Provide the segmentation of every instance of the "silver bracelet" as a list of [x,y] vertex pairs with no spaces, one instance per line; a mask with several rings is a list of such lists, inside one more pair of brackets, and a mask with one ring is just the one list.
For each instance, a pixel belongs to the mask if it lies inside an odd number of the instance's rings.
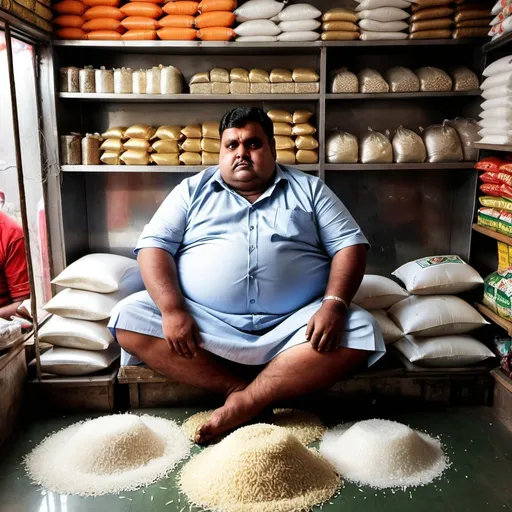
[[325,296],[322,300],[322,303],[326,301],[327,300],[334,300],[342,303],[345,307],[346,311],[348,311],[349,307],[346,301],[340,297],[332,295],[327,295],[329,296]]

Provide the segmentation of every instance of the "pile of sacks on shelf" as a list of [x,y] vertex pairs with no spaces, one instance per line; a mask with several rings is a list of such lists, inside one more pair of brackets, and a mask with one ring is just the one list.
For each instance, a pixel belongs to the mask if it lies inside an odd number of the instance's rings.
[[356,9],[359,21],[359,26],[361,33],[360,40],[394,40],[407,39],[407,35],[408,24],[405,20],[410,16],[406,10],[412,3],[407,0],[361,0]]
[[487,157],[480,160],[474,167],[480,171],[483,171],[479,179],[483,182],[479,189],[486,195],[480,197],[479,200],[482,206],[478,211],[477,223],[486,228],[508,236],[512,236],[512,162],[502,160],[496,157]]
[[221,68],[214,68],[208,72],[197,73],[189,80],[190,94],[247,94],[251,93],[264,94],[268,93],[283,94],[319,93],[319,75],[315,70],[307,68],[298,68],[291,70],[275,68],[268,72],[262,69],[253,69],[249,71],[242,68],[236,68],[229,70]]
[[50,7],[51,3],[51,0],[17,0],[13,1],[9,0],[0,1],[0,8],[22,20],[30,23],[48,32],[52,32],[53,28],[52,24],[53,14]]
[[484,2],[474,3],[468,0],[458,1],[456,6],[453,18],[455,27],[451,36],[456,39],[461,38],[471,38],[486,37],[490,20],[491,11],[489,3]]
[[267,112],[267,114],[273,122],[277,154],[277,162],[284,165],[303,164],[314,164],[318,162],[318,141],[314,136],[317,130],[310,122],[313,113],[307,110],[297,110],[293,113],[283,110],[274,109]]
[[182,165],[217,165],[220,148],[219,122],[205,122],[201,125],[189,125],[185,127],[174,125],[165,125],[155,129],[148,125],[140,124],[129,127],[112,127],[103,134],[104,141],[100,148],[103,152],[100,158],[101,162],[108,165],[147,165],[152,164],[173,166]]
[[239,24],[234,30],[237,36],[236,41],[241,42],[272,42],[315,41],[321,36],[317,31],[321,24],[317,19],[323,14],[313,5],[303,3],[285,6],[285,3],[274,0],[249,0],[235,10],[236,20]]
[[360,141],[352,134],[342,131],[335,131],[329,134],[326,141],[326,161],[333,164],[356,163],[370,164],[375,163],[383,164],[388,163],[422,163],[426,161],[433,163],[469,161],[476,161],[477,151],[472,145],[478,138],[478,125],[474,119],[467,119],[457,118],[453,120],[445,120],[441,125],[432,125],[424,130],[420,129],[421,136],[409,129],[399,127],[391,139],[389,131],[382,133],[374,131],[370,128]]
[[137,262],[132,259],[117,255],[97,253],[87,255],[72,263],[51,282],[65,289],[55,296],[45,305],[45,309],[54,316],[39,329],[39,341],[54,346],[40,355],[42,373],[66,376],[88,375],[109,368],[120,356],[120,347],[115,343],[107,325],[111,312],[117,303],[128,295],[144,289]]
[[498,60],[487,66],[483,72],[485,79],[481,86],[482,92],[482,96],[485,100],[481,106],[483,110],[480,115],[480,119],[479,123],[482,129],[479,133],[482,138],[479,142],[489,144],[512,144],[512,55],[508,55]]
[[393,275],[404,283],[405,289],[392,280],[382,276],[366,275],[352,302],[366,309],[374,316],[382,331],[385,342],[409,362],[419,366],[434,367],[460,367],[480,362],[494,356],[493,352],[469,333],[489,323],[478,313],[478,311],[456,295],[482,285],[483,281],[478,273],[456,255],[429,257],[410,262],[397,269]]
[[459,66],[454,68],[448,73],[436,67],[423,67],[414,71],[402,66],[396,66],[385,71],[384,76],[376,70],[369,68],[362,69],[357,75],[346,68],[335,69],[331,74],[330,81],[330,92],[335,93],[376,93],[399,92],[432,92],[455,91],[467,91],[479,89],[479,81],[477,75],[467,67]]
[[322,30],[321,39],[324,41],[332,41],[355,40],[359,39],[360,35],[359,28],[357,24],[358,16],[356,12],[352,10],[344,8],[333,8],[322,15]]
[[507,0],[498,0],[491,10],[491,14],[495,16],[490,22],[491,29],[488,35],[492,36],[492,40],[496,40],[504,34],[512,31],[512,17],[509,16],[512,14],[512,6]]

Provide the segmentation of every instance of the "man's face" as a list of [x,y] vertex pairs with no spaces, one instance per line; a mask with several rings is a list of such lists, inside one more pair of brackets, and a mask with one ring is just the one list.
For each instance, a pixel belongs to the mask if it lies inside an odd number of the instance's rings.
[[274,172],[276,156],[275,140],[269,141],[263,130],[262,126],[257,123],[251,122],[240,128],[231,128],[224,131],[222,137],[219,158],[220,169],[223,180],[229,185],[236,189],[249,191],[256,189],[270,180]]

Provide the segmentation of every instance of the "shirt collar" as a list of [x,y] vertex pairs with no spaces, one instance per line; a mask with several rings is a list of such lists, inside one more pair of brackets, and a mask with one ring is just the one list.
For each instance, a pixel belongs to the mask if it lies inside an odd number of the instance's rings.
[[[280,181],[287,182],[288,178],[282,169],[279,164],[275,163],[275,169],[276,171],[274,177],[273,186],[269,187],[269,189],[275,187]],[[212,177],[212,186],[217,187],[217,190],[219,184],[228,191],[230,189],[226,184],[222,178],[219,165],[217,166],[215,172]]]

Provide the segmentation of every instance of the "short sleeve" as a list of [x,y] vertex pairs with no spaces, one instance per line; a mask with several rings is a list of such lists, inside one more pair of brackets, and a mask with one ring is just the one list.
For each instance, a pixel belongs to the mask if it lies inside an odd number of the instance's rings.
[[321,241],[326,251],[331,258],[341,249],[354,245],[363,244],[369,247],[369,244],[355,220],[340,200],[329,187],[322,182],[318,182],[319,186],[316,191],[314,200],[315,214]]
[[186,225],[189,201],[190,197],[186,181],[183,181],[171,191],[159,208],[149,223],[145,226],[134,251],[136,255],[140,249],[147,248],[158,248],[167,251],[174,257],[183,241]]
[[6,256],[4,271],[11,300],[15,302],[26,297],[30,296],[30,289],[24,242],[23,238],[19,238],[14,240],[9,244]]

